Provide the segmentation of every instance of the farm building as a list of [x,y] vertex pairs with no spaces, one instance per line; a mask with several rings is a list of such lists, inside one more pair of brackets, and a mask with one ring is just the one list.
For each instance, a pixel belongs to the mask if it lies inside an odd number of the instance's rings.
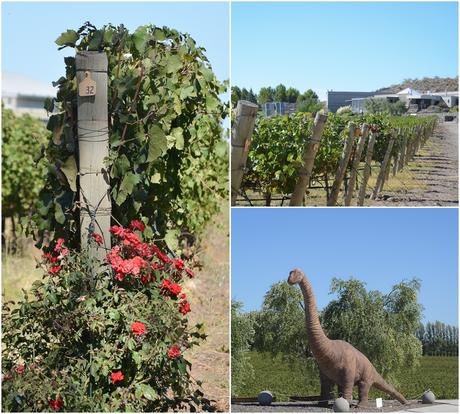
[[345,105],[351,105],[353,113],[362,113],[366,112],[366,102],[369,98],[378,99],[385,99],[390,102],[394,102],[401,101],[405,103],[407,108],[412,112],[416,112],[434,106],[445,108],[458,105],[458,92],[439,92],[433,93],[429,92],[423,93],[410,88],[406,88],[395,94],[385,94],[363,97],[354,97],[345,103]]
[[296,103],[280,102],[267,102],[261,106],[265,116],[268,117],[274,115],[288,115],[296,112]]
[[21,115],[27,113],[45,121],[49,120],[46,110],[43,108],[46,97],[54,97],[56,94],[55,88],[43,82],[35,80],[19,74],[7,72],[2,72],[2,102],[5,108],[10,109],[17,115]]
[[375,92],[362,92],[340,91],[327,91],[327,108],[329,112],[335,112],[341,107],[350,105],[353,98],[362,98],[374,96]]

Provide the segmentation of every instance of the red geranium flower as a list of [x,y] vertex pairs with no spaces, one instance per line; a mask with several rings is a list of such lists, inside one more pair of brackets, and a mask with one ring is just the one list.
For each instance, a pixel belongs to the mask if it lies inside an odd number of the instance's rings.
[[54,250],[57,252],[60,252],[65,241],[63,238],[59,238],[56,243]]
[[182,270],[184,268],[184,264],[183,259],[182,261],[179,257],[178,259],[173,259],[173,263],[175,266],[177,270]]
[[24,372],[25,368],[25,365],[24,364],[20,364],[22,365],[18,365],[15,369],[15,372],[20,375]]
[[110,232],[115,235],[119,237],[124,237],[126,233],[126,230],[123,228],[115,225],[111,227],[110,228]]
[[131,245],[136,246],[141,243],[140,240],[136,234],[127,232],[127,233],[124,234],[124,238],[123,243],[125,245]]
[[63,405],[63,401],[59,399],[53,399],[49,401],[49,405],[53,410],[57,411],[61,409]]
[[103,239],[101,235],[97,233],[92,233],[91,236],[95,241],[98,245],[102,245],[103,243]]
[[189,304],[185,299],[180,305],[179,308],[179,312],[185,315],[190,312],[191,312],[191,308]]
[[176,296],[180,293],[182,289],[181,286],[176,283],[171,283],[171,281],[166,279],[164,279],[162,283],[162,284],[161,288],[170,292],[172,294],[170,295]]
[[131,324],[131,329],[135,336],[136,335],[141,335],[145,334],[146,330],[145,326],[143,323],[139,322],[135,322]]
[[68,248],[63,248],[60,253],[58,257],[55,259],[61,260],[69,254],[70,252]]
[[186,294],[184,292],[180,297],[181,299],[185,299],[186,298]]
[[145,226],[143,222],[139,220],[132,220],[130,224],[130,228],[133,230],[139,230],[140,232],[144,232],[145,228]]
[[51,274],[56,274],[61,270],[61,266],[59,265],[54,266],[50,267],[49,272]]
[[123,381],[124,377],[123,373],[120,371],[116,371],[111,374],[111,380],[112,384],[115,384],[116,382]]
[[167,353],[168,358],[173,359],[175,359],[181,356],[181,353],[180,349],[177,345],[173,345],[168,351],[168,355]]

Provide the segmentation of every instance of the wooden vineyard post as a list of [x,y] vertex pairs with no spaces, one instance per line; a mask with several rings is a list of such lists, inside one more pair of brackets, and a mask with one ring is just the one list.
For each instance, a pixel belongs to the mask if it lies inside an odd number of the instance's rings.
[[103,245],[99,247],[91,247],[91,254],[101,260],[107,255],[106,249],[111,249],[110,231],[111,207],[109,174],[104,168],[103,159],[108,156],[108,109],[107,86],[107,73],[108,61],[105,53],[83,51],[76,54],[77,83],[78,95],[77,99],[78,109],[79,182],[81,247],[85,247],[92,232],[99,233],[103,239]]
[[234,206],[238,195],[245,169],[249,150],[249,148],[258,110],[258,105],[248,101],[238,101],[235,117],[235,120],[232,127],[231,146],[231,205]]
[[363,124],[361,128],[361,135],[357,145],[357,148],[353,162],[352,167],[351,173],[348,185],[348,190],[345,197],[345,206],[350,206],[353,196],[354,189],[356,181],[358,169],[361,158],[362,153],[364,149],[365,143],[368,136],[369,128],[368,124]]
[[416,128],[412,127],[409,132],[408,137],[405,155],[405,163],[407,166],[410,160],[411,148],[413,144],[414,134],[415,129]]
[[[393,158],[393,168],[392,175],[395,176],[397,172],[400,149],[401,143],[401,135],[402,129],[398,127],[396,136],[399,144],[399,151],[396,151],[396,152]],[[389,177],[389,173],[390,169],[388,169],[388,176],[386,177],[387,181]]]
[[399,155],[398,160],[398,166],[397,170],[398,172],[402,170],[404,167],[405,160],[405,156],[407,141],[407,131],[408,130],[404,129],[402,131],[403,141],[402,139],[402,144]]
[[371,196],[371,199],[375,199],[378,193],[383,189],[383,185],[384,185],[387,167],[388,164],[395,139],[395,134],[393,131],[393,133],[388,144],[388,146],[382,162],[378,178],[373,192]]
[[376,138],[376,133],[371,130],[370,136],[367,148],[363,178],[359,192],[357,206],[363,206],[368,182],[371,172],[371,165],[374,147],[375,142]]
[[318,150],[327,119],[327,115],[317,113],[314,122],[312,136],[305,148],[302,159],[302,164],[299,170],[297,181],[290,201],[290,206],[300,206],[301,204],[310,180],[311,174],[314,164],[315,157]]
[[349,125],[349,132],[348,137],[344,146],[341,159],[336,174],[334,182],[331,189],[330,196],[327,202],[327,206],[335,206],[337,202],[338,197],[341,185],[343,181],[346,170],[351,154],[353,146],[355,135],[355,126],[352,122]]

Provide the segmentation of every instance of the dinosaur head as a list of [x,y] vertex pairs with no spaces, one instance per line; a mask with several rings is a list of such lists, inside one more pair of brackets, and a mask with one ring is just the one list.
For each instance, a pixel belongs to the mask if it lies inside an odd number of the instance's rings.
[[290,285],[292,285],[296,284],[300,282],[304,276],[304,274],[301,270],[296,268],[297,269],[293,269],[289,274],[288,280],[287,280]]

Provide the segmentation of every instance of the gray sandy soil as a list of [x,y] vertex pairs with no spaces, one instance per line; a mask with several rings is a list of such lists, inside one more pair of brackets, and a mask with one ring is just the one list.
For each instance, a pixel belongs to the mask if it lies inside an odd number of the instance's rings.
[[396,188],[390,186],[384,189],[375,200],[367,200],[366,204],[373,206],[458,206],[458,123],[452,122],[441,122],[437,127],[434,134],[405,169],[407,169]]

